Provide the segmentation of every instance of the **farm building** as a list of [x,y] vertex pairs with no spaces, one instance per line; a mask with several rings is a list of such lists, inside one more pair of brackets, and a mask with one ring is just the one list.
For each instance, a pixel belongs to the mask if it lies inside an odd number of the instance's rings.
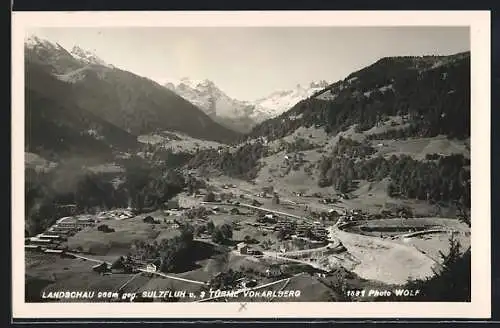
[[57,210],[59,215],[67,215],[65,216],[75,215],[77,212],[77,205],[75,204],[66,204],[64,205],[59,205],[57,206]]
[[248,254],[249,247],[246,243],[242,242],[242,243],[237,244],[237,249],[240,253],[241,254]]
[[272,264],[265,272],[267,277],[278,277],[282,275],[282,272],[280,266],[275,264]]
[[146,271],[151,272],[156,272],[157,270],[157,268],[155,264],[149,263],[151,264],[147,264],[146,269]]
[[62,254],[63,252],[63,250],[57,249],[47,249],[43,252],[45,253],[54,254]]
[[57,224],[58,224],[67,220],[72,219],[72,217],[70,216],[67,216],[63,217],[57,220],[56,223]]
[[76,223],[78,224],[76,225],[83,227],[87,227],[95,225],[95,220],[91,218],[78,218]]
[[76,228],[78,226],[76,222],[69,222],[63,221],[65,222],[60,222],[58,223],[58,227],[63,228]]
[[170,210],[173,209],[179,209],[179,199],[177,198],[173,198],[168,201],[164,203],[165,208]]
[[31,237],[29,240],[29,241],[31,244],[42,245],[47,245],[52,243],[52,240],[47,239],[43,239],[35,237]]
[[37,237],[42,239],[57,240],[61,240],[64,239],[60,236],[56,234],[48,235],[50,234],[40,234],[38,235],[37,236]]

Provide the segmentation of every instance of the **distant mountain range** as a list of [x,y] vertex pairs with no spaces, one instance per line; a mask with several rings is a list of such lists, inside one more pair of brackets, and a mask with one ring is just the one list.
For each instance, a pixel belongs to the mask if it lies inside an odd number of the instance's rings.
[[239,134],[215,122],[200,109],[175,93],[151,80],[117,68],[105,62],[94,54],[75,46],[69,52],[61,45],[33,36],[25,40],[26,137],[26,148],[30,150],[47,151],[52,154],[65,150],[70,154],[77,149],[81,152],[93,152],[97,142],[104,149],[135,148],[137,136],[159,131],[175,131],[184,133],[195,138],[223,142],[233,142]]
[[325,88],[328,84],[326,81],[314,82],[307,86],[297,85],[294,89],[274,92],[267,96],[254,101],[245,101],[231,98],[210,80],[196,80],[185,77],[179,80],[158,80],[158,82],[200,108],[208,115],[216,121],[233,129],[240,132],[249,132],[253,126],[266,120],[279,115],[289,109],[298,102]]

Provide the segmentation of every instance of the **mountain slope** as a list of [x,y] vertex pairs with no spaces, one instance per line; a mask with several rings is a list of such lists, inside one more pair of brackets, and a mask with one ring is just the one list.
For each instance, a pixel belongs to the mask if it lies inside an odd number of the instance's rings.
[[114,150],[127,151],[138,146],[136,137],[106,121],[86,110],[78,107],[73,98],[73,91],[70,85],[60,81],[49,73],[45,67],[29,62],[25,66],[26,83],[25,90],[25,112],[26,150],[56,160],[61,157],[82,156],[88,157],[109,158]]
[[179,95],[201,109],[215,121],[233,130],[245,133],[250,131],[250,129],[258,123],[255,117],[255,106],[245,101],[241,101],[230,97],[215,85],[212,81],[206,80],[198,81],[187,78],[183,78],[178,81],[170,81],[161,83],[168,89]]
[[[27,43],[25,48],[27,62],[34,64],[43,65],[61,81],[69,85],[71,91],[71,97],[77,107],[90,112],[116,126],[136,136],[157,131],[169,130],[182,132],[196,138],[224,142],[231,142],[238,134],[224,127],[217,123],[195,106],[171,91],[150,80],[106,64],[96,56],[77,48],[72,49],[73,55],[59,45],[55,45],[47,41],[37,39]],[[27,83],[36,84],[38,81],[27,81]],[[40,92],[50,92],[46,87]],[[55,98],[63,96],[58,94]]]
[[405,129],[389,133],[403,133],[407,136],[429,137],[444,134],[450,137],[467,138],[470,134],[470,52],[448,56],[400,57],[383,58],[372,65],[350,75],[343,80],[335,83],[315,94],[310,98],[302,101],[280,116],[264,122],[253,129],[249,137],[266,137],[270,140],[280,138],[290,134],[300,127],[322,127],[329,133],[337,133],[355,124],[357,130],[364,131],[381,123],[391,116],[401,116],[405,122]]

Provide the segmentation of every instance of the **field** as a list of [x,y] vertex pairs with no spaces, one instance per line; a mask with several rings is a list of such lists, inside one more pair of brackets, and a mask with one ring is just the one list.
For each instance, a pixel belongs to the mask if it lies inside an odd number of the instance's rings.
[[[47,294],[51,291],[79,291],[84,290],[107,291],[115,291],[133,275],[119,274],[103,276],[91,270],[96,263],[79,259],[68,259],[53,255],[37,254],[26,253],[26,269],[27,275],[26,282],[27,286],[36,281],[45,281],[45,285],[41,286],[40,291],[43,289]],[[37,290],[30,290],[31,300],[37,300],[40,294]]]
[[104,220],[100,223],[107,225],[116,231],[106,233],[98,230],[96,226],[87,228],[81,231],[69,238],[67,244],[70,249],[74,249],[81,248],[86,251],[91,252],[97,255],[121,255],[126,254],[132,244],[135,240],[142,241],[159,240],[173,237],[179,233],[176,229],[171,229],[170,225],[162,223],[163,218],[160,213],[152,213],[155,217],[160,219],[160,224],[152,224],[143,222],[143,218],[147,215],[140,215],[133,218],[121,220]]
[[[392,284],[402,283],[409,279],[425,278],[433,275],[433,269],[439,268],[441,263],[440,252],[446,253],[448,249],[450,234],[445,230],[454,231],[462,246],[462,252],[470,246],[470,233],[468,227],[457,220],[438,218],[413,218],[409,219],[393,219],[371,220],[356,223],[352,226],[347,227],[343,231],[336,229],[335,234],[342,242],[350,254],[360,261],[359,265],[355,266],[354,271],[364,278]],[[440,232],[418,235],[406,235],[411,232],[425,231],[444,230]]]

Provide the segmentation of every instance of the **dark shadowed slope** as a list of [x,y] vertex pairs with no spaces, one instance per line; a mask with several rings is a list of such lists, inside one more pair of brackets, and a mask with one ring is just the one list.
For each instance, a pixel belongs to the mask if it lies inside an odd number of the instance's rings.
[[86,110],[79,107],[74,101],[73,90],[69,84],[60,81],[48,73],[45,68],[36,64],[27,63],[25,67],[25,77],[26,81],[25,90],[25,146],[27,151],[37,153],[50,158],[54,158],[79,155],[103,158],[111,156],[113,150],[124,151],[134,149],[137,145],[136,137],[106,121]]

